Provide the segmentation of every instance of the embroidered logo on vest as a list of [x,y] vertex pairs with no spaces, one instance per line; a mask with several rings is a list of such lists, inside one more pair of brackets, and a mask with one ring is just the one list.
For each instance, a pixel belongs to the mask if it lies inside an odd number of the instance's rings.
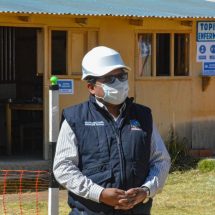
[[136,120],[130,120],[131,130],[142,130],[140,123]]
[[102,121],[95,121],[93,122],[89,121],[85,121],[85,126],[104,126],[104,122]]

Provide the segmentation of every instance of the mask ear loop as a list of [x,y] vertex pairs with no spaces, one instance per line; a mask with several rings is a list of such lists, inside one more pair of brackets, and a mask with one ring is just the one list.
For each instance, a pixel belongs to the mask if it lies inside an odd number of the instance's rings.
[[[104,100],[104,97],[102,97],[95,95],[96,98]],[[103,89],[103,88],[103,84],[100,85],[96,84],[94,85],[100,87]],[[105,92],[103,93],[105,94]],[[103,90],[103,91],[104,91],[105,90]],[[106,95],[104,95],[104,96],[105,96]]]

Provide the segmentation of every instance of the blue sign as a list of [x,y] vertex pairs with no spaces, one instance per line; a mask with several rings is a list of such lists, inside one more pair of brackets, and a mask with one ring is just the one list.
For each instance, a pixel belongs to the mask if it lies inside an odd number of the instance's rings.
[[211,53],[214,54],[215,54],[215,45],[211,45],[210,50]]
[[74,94],[74,84],[73,80],[65,79],[59,79],[57,83],[58,83],[59,87],[59,93],[62,94]]
[[204,54],[206,51],[206,46],[205,45],[201,45],[199,48],[199,52],[202,54]]
[[215,62],[204,62],[203,65],[203,75],[208,76],[215,76]]
[[215,22],[213,21],[198,21],[197,24],[197,29],[196,40],[199,42],[215,42]]

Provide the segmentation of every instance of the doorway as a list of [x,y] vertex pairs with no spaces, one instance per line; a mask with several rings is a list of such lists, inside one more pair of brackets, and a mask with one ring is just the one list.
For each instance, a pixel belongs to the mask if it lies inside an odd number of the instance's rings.
[[12,27],[0,27],[0,115],[3,119],[0,125],[0,141],[1,155],[6,156],[16,155],[24,156],[28,155],[38,157],[38,158],[43,156],[43,78],[42,73],[38,73],[38,68],[42,63],[37,61],[40,54],[38,50],[41,50],[41,44],[37,44],[42,40],[37,39],[41,36],[42,29],[38,28]]

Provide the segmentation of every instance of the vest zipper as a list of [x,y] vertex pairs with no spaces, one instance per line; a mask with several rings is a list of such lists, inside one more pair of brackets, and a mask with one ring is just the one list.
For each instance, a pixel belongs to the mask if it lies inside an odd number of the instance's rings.
[[121,168],[120,169],[120,173],[121,183],[124,188],[125,182],[125,177],[126,179],[125,172],[125,167],[123,153],[121,141],[121,134],[118,128],[117,129],[115,125],[114,127],[115,133],[116,134],[117,144],[119,155],[120,160],[120,164]]
[[119,129],[115,124],[115,122],[114,122],[112,117],[105,111],[104,112],[105,114],[110,121],[112,121],[112,124],[111,122],[115,135],[116,135],[117,143],[118,153],[119,151],[120,164],[121,168],[120,169],[120,177],[122,186],[123,188],[126,184],[126,179],[125,164],[124,159],[122,146],[121,141],[121,129],[125,120],[125,117],[120,123]]

